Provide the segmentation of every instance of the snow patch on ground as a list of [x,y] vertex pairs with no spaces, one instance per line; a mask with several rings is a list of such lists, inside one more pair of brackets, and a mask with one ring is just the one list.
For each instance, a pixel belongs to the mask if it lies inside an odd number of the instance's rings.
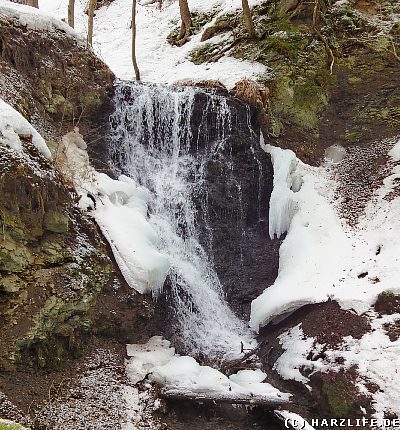
[[183,391],[188,389],[192,392],[207,393],[218,393],[234,396],[240,394],[262,396],[268,398],[277,398],[283,400],[289,400],[290,395],[282,392],[265,382],[266,374],[259,370],[242,370],[228,377],[219,371],[208,366],[201,366],[193,357],[175,355],[175,349],[170,346],[170,342],[158,336],[154,336],[145,344],[133,344],[127,346],[127,375],[134,384],[146,377],[159,385],[169,388],[176,388]]
[[315,342],[314,338],[304,336],[304,334],[300,324],[299,324],[290,330],[281,334],[278,338],[281,345],[284,351],[283,353],[274,364],[273,368],[284,380],[293,380],[305,383],[306,384],[309,379],[300,372],[300,369],[314,367],[314,363],[311,367],[309,360],[308,362],[307,357],[312,350]]
[[[339,357],[344,357],[344,363],[342,368],[349,369],[356,364],[359,377],[358,387],[361,392],[372,396],[372,404],[375,410],[374,417],[380,420],[384,419],[385,412],[390,411],[400,417],[400,406],[399,402],[400,394],[400,387],[396,376],[400,367],[400,339],[391,341],[386,331],[385,326],[400,320],[400,315],[386,315],[381,318],[375,318],[371,319],[372,330],[360,339],[354,339],[352,336],[344,338],[345,342],[343,347],[343,351],[333,351],[327,354],[332,364]],[[379,386],[379,390],[371,393],[368,387],[371,383],[375,384]]]
[[[272,234],[280,234],[289,223],[287,235],[280,249],[278,276],[274,284],[253,301],[250,324],[252,328],[256,330],[278,316],[307,304],[336,300],[345,309],[352,309],[359,313],[367,312],[381,291],[400,292],[398,280],[400,253],[400,236],[394,233],[400,230],[400,197],[396,196],[391,199],[384,198],[396,187],[395,179],[400,175],[400,165],[393,166],[392,173],[374,195],[366,209],[356,228],[347,227],[338,216],[333,196],[336,185],[334,178],[334,167],[311,167],[295,161],[292,151],[279,149],[266,144],[265,149],[271,154],[274,165],[274,190],[271,200],[271,211],[270,230]],[[390,154],[396,160],[398,145],[397,139],[393,144]]]
[[[318,344],[315,339],[305,337],[300,324],[278,336],[284,352],[275,363],[274,368],[283,379],[288,379],[302,382],[306,384],[310,379],[300,372],[307,369],[308,377],[317,372],[340,372],[348,370],[356,365],[358,378],[357,387],[360,393],[371,397],[375,412],[373,416],[379,420],[383,420],[387,411],[400,415],[400,406],[398,400],[400,396],[400,389],[396,375],[400,366],[400,338],[391,341],[387,332],[388,325],[399,323],[400,319],[400,314],[386,315],[379,318],[377,314],[370,314],[371,331],[365,334],[359,339],[348,336],[343,339],[344,343],[340,346],[340,350],[329,348],[325,345]],[[379,386],[378,390],[369,390],[372,385]],[[318,356],[323,358],[313,359]],[[324,354],[320,354],[323,348]]]
[[293,429],[305,430],[314,430],[314,426],[313,428],[304,418],[297,414],[286,410],[276,410],[278,411],[274,411],[275,416],[279,419],[284,422],[285,426],[287,429],[289,424]]
[[397,142],[389,152],[388,154],[394,161],[399,162],[400,160],[400,140],[397,141]]
[[23,152],[23,145],[20,137],[30,139],[31,139],[33,144],[44,157],[51,160],[51,153],[44,140],[31,124],[18,112],[0,98],[0,143],[2,143],[14,150],[21,153]]
[[[137,59],[141,73],[142,80],[151,82],[171,84],[178,81],[187,80],[199,81],[204,80],[219,80],[230,88],[238,81],[244,78],[252,79],[267,72],[267,68],[257,62],[244,61],[228,57],[222,57],[219,61],[200,65],[196,65],[188,59],[189,54],[193,49],[203,46],[211,41],[201,42],[201,32],[191,37],[190,41],[181,47],[170,45],[167,41],[167,36],[180,22],[179,6],[178,2],[165,1],[161,10],[155,5],[146,6],[137,4]],[[131,60],[131,32],[130,25],[132,0],[115,0],[110,5],[103,7],[96,11],[93,40],[93,47],[95,51],[110,67],[119,78],[126,79],[134,79],[134,73]],[[227,13],[241,8],[241,2],[237,0],[191,0],[190,5],[192,12],[210,13],[212,11],[219,13]],[[67,0],[40,0],[39,5],[41,9],[59,18],[67,19]],[[87,34],[87,16],[84,12],[85,2],[81,1],[76,4],[76,17],[75,28],[83,35]],[[259,4],[261,0],[255,0],[248,2],[252,5]]]

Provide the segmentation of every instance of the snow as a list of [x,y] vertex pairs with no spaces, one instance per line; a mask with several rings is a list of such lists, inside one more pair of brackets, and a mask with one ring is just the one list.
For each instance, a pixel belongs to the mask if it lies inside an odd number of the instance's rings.
[[314,430],[314,426],[313,428],[304,418],[297,414],[286,410],[279,410],[275,411],[274,412],[274,413],[280,420],[284,422],[285,426],[285,428],[292,428],[302,430]]
[[[274,167],[274,188],[270,204],[271,209],[270,232],[279,236],[287,227],[287,235],[281,246],[279,256],[279,270],[276,282],[252,302],[250,325],[255,330],[282,314],[293,311],[306,304],[323,302],[330,299],[335,300],[345,309],[352,309],[360,314],[367,311],[382,291],[399,292],[398,273],[400,254],[400,236],[392,233],[400,230],[400,200],[398,196],[391,199],[384,198],[395,188],[396,180],[400,175],[400,165],[393,166],[392,172],[377,191],[355,229],[345,225],[338,215],[333,195],[336,185],[331,168],[325,167],[311,167],[295,161],[294,155],[291,151],[274,148],[267,144],[264,148],[271,154]],[[397,139],[389,153],[395,158],[398,150]],[[358,276],[364,272],[369,274],[363,278]]]
[[270,203],[270,231],[271,237],[275,234],[280,235],[288,227],[287,235],[280,248],[279,257],[279,270],[276,282],[252,302],[250,325],[255,330],[267,323],[276,316],[292,311],[306,304],[327,301],[332,285],[342,274],[342,265],[351,250],[351,246],[347,239],[335,212],[323,194],[329,190],[330,186],[328,179],[324,177],[322,169],[314,169],[299,162],[296,163],[294,153],[267,145],[266,150],[271,154],[274,167],[274,187]]
[[102,231],[110,244],[119,267],[125,279],[129,285],[141,293],[152,293],[157,295],[162,287],[169,268],[169,261],[167,257],[158,252],[157,247],[158,236],[147,220],[147,202],[148,198],[146,190],[136,185],[133,180],[122,175],[118,181],[111,179],[106,174],[97,174],[98,186],[98,195],[102,196],[101,203],[95,207],[94,216]]
[[269,226],[269,234],[271,238],[279,237],[288,230],[293,217],[298,208],[294,193],[297,189],[298,177],[294,176],[293,174],[298,166],[299,162],[293,151],[275,151],[272,146],[267,145],[263,148],[270,154],[274,169],[273,190],[270,199]]
[[175,354],[175,349],[170,346],[170,342],[158,336],[154,336],[145,344],[135,344],[127,346],[127,376],[135,383],[141,380],[146,376],[152,381],[169,388],[177,388],[183,391],[188,389],[192,392],[203,392],[233,394],[250,394],[285,400],[289,400],[290,395],[282,392],[265,382],[266,374],[259,370],[243,370],[228,377],[219,371],[208,366],[201,366],[194,358],[187,356],[182,356]]
[[[137,5],[137,59],[143,81],[172,84],[178,81],[191,80],[197,81],[206,80],[220,80],[229,88],[233,87],[235,83],[243,78],[251,79],[266,73],[268,69],[260,63],[240,60],[225,56],[218,61],[200,65],[196,65],[189,60],[189,54],[192,50],[212,42],[216,43],[216,47],[220,50],[219,38],[212,41],[200,42],[202,32],[191,37],[190,41],[181,47],[171,46],[166,40],[171,30],[178,26],[180,21],[179,7],[178,2],[165,1],[161,10],[154,5]],[[131,32],[130,28],[131,12],[131,0],[115,0],[109,5],[101,8],[96,12],[94,28],[93,47],[95,51],[110,67],[117,77],[124,79],[133,79],[134,75],[131,59]],[[237,0],[191,0],[190,5],[192,12],[201,12],[205,13],[216,12],[215,20],[220,12],[227,13],[241,8],[241,2]],[[67,0],[39,0],[39,8],[57,17],[67,19]],[[87,17],[84,13],[85,1],[76,2],[76,11],[75,28],[84,36],[87,31]],[[252,6],[262,1],[257,0],[249,2]]]
[[[371,331],[365,334],[359,339],[348,336],[343,338],[343,343],[338,350],[317,343],[315,338],[305,338],[300,324],[280,335],[279,340],[284,351],[275,364],[274,368],[283,379],[288,379],[302,382],[306,384],[310,378],[305,376],[299,371],[307,369],[307,375],[311,376],[316,372],[342,372],[355,367],[357,374],[357,387],[360,393],[372,398],[372,405],[375,410],[373,416],[382,421],[387,411],[400,415],[400,406],[398,400],[400,396],[400,388],[397,380],[394,376],[398,371],[400,364],[400,339],[390,340],[385,328],[389,325],[399,323],[400,314],[386,315],[379,318],[376,314],[370,313],[369,318],[371,326]],[[374,385],[379,387],[378,391],[370,388]],[[324,354],[320,354],[323,348]],[[318,356],[323,358],[314,359]]]
[[32,30],[45,30],[47,31],[60,30],[71,36],[72,36],[80,40],[81,36],[68,25],[59,19],[55,18],[52,14],[47,12],[41,8],[39,9],[32,7],[11,2],[7,0],[0,0],[0,15],[4,15],[18,19],[22,25]]
[[[63,147],[59,151],[58,160],[65,176],[73,182],[78,193],[81,197],[80,204],[82,209],[90,211],[111,246],[114,256],[123,276],[129,285],[140,293],[150,293],[157,294],[162,287],[169,268],[169,259],[157,250],[157,235],[147,219],[147,211],[148,191],[138,185],[130,178],[123,176],[115,180],[104,174],[96,172],[90,165],[86,150],[77,146],[85,147],[82,137],[76,129],[63,137]],[[96,203],[93,208],[93,202],[89,196],[95,199]]]
[[44,140],[31,124],[18,112],[0,98],[0,142],[6,145],[16,151],[22,153],[23,151],[23,146],[20,137],[32,137],[32,143],[45,158],[51,159],[51,154]]
[[307,383],[309,379],[307,377],[303,376],[299,369],[310,367],[307,357],[312,350],[315,342],[315,338],[305,337],[302,329],[301,328],[301,324],[299,324],[290,330],[281,334],[278,338],[284,352],[282,353],[274,364],[273,368],[284,380],[293,380],[305,383]]
[[[392,342],[386,333],[385,326],[387,324],[394,323],[400,321],[400,315],[386,315],[381,318],[372,319],[371,323],[372,331],[366,334],[360,339],[355,339],[351,337],[344,338],[345,344],[342,351],[338,352],[335,351],[328,354],[331,362],[332,362],[339,356],[344,358],[343,368],[348,369],[355,365],[357,366],[357,372],[359,376],[358,386],[361,393],[366,393],[372,397],[372,404],[375,410],[374,417],[380,420],[384,419],[386,410],[389,410],[400,416],[400,406],[399,402],[400,394],[400,388],[397,378],[393,375],[397,375],[400,364],[400,338]],[[379,390],[371,393],[368,388],[371,382],[379,386]]]
[[397,142],[389,152],[388,155],[395,161],[400,161],[400,140],[397,141]]
[[343,146],[335,144],[327,148],[324,155],[325,162],[333,164],[337,164],[341,162],[346,156],[346,150]]

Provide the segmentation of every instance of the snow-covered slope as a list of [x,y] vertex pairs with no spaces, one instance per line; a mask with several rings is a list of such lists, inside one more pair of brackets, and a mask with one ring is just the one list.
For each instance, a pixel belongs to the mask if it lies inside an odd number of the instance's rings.
[[[172,46],[167,42],[167,35],[180,23],[179,7],[178,2],[165,0],[161,10],[155,5],[143,6],[139,4],[137,11],[137,58],[143,81],[162,83],[172,83],[185,79],[198,81],[210,79],[219,80],[230,88],[243,77],[252,78],[265,72],[266,68],[258,62],[242,61],[228,57],[221,58],[218,62],[199,65],[195,65],[188,58],[190,51],[211,41],[200,42],[201,33],[193,36],[189,42],[182,47]],[[114,0],[110,5],[100,8],[96,13],[94,31],[94,50],[110,67],[117,76],[124,79],[132,79],[134,75],[131,59],[131,0]],[[215,10],[217,14],[212,20],[216,21],[219,12],[227,12],[239,9],[241,5],[240,0],[190,0],[189,4],[192,12],[208,13]],[[39,0],[40,9],[61,19],[66,19],[68,0]],[[78,0],[76,4],[76,30],[84,35],[87,30],[87,16],[84,12],[86,1]],[[250,5],[258,4],[261,0],[251,0]]]
[[287,229],[287,235],[280,249],[279,273],[274,285],[267,289],[252,303],[251,326],[256,330],[278,316],[297,309],[306,304],[323,302],[333,298],[345,309],[352,309],[360,313],[367,311],[382,291],[399,292],[398,274],[400,259],[400,237],[394,233],[400,231],[400,198],[397,194],[388,200],[387,196],[393,191],[400,176],[399,155],[400,140],[388,141],[391,170],[381,187],[374,194],[356,228],[350,228],[338,215],[334,198],[336,184],[334,178],[335,168],[323,167],[314,168],[297,161],[292,151],[284,150],[267,145],[266,150],[271,153],[275,174],[274,189],[271,200],[270,233],[279,235]]
[[4,15],[13,17],[19,20],[21,24],[32,30],[45,30],[50,31],[56,29],[62,31],[81,40],[82,39],[78,33],[68,25],[50,13],[47,13],[45,9],[39,9],[24,5],[16,4],[6,0],[0,0],[0,15]]

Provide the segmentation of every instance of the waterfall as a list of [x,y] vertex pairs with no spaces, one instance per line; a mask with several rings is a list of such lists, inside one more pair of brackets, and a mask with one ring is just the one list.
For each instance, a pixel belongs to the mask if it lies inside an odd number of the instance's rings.
[[[227,163],[229,163],[229,149],[226,144],[232,125],[231,112],[225,97],[212,90],[206,90],[122,82],[117,85],[115,97],[115,111],[110,120],[111,130],[110,154],[116,174],[124,173],[150,191],[149,221],[159,235],[159,250],[169,257],[171,267],[169,275],[170,294],[174,303],[176,327],[180,342],[184,345],[185,353],[204,356],[213,359],[237,355],[241,352],[241,342],[248,347],[254,343],[252,335],[244,323],[235,316],[224,299],[222,287],[213,265],[212,258],[200,243],[199,230],[197,223],[198,201],[204,210],[203,222],[207,222],[206,204],[208,191],[205,179],[205,168],[208,161],[217,154],[227,153]],[[193,128],[192,121],[195,99],[198,95],[205,97],[199,123]],[[206,227],[208,234],[212,236],[212,231]]]

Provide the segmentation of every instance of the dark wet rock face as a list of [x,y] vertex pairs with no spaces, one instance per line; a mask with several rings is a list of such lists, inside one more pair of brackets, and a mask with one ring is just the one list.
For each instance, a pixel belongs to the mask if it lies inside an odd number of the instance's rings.
[[[205,181],[205,195],[201,196],[198,214],[203,243],[213,260],[228,301],[240,318],[248,319],[251,301],[274,282],[277,274],[279,242],[270,240],[268,230],[269,199],[272,190],[273,170],[269,156],[260,148],[257,125],[251,109],[235,99],[229,101],[232,117],[232,131],[227,137],[224,150],[211,159],[206,165]],[[200,139],[198,146],[200,151],[208,145]],[[194,110],[194,123],[196,123],[198,113]]]
[[[230,129],[226,134],[226,139],[223,150],[215,154],[206,165],[204,195],[198,197],[198,220],[203,244],[213,260],[228,302],[240,318],[248,319],[251,301],[275,281],[278,268],[278,256],[280,241],[270,241],[268,230],[269,202],[272,189],[273,170],[270,158],[261,148],[259,142],[259,129],[256,112],[240,101],[227,95],[231,119]],[[208,101],[206,94],[199,94],[194,107],[192,121],[193,136],[198,152],[208,151],[211,143],[216,137],[214,133],[217,129],[217,112],[211,110],[205,120],[204,115],[204,107]],[[201,133],[205,123],[209,134]]]

